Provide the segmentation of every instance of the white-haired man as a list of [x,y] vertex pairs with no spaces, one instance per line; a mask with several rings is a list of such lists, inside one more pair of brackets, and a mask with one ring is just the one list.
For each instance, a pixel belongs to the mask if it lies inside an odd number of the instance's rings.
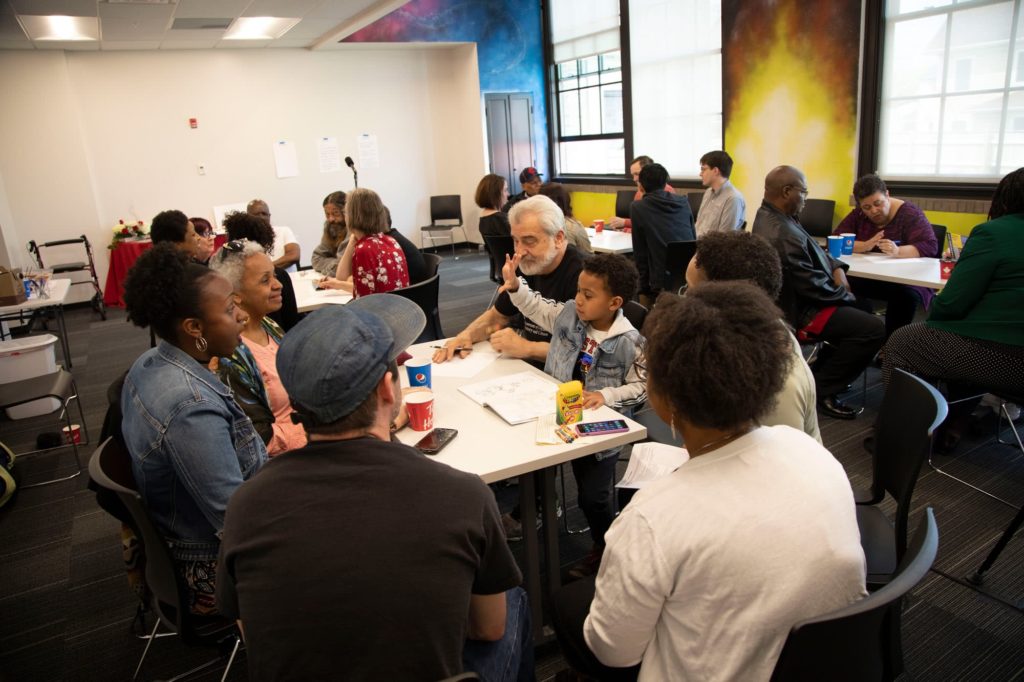
[[[517,203],[509,212],[511,231],[517,253],[522,257],[519,268],[531,289],[538,292],[545,298],[557,301],[565,301],[575,298],[579,276],[584,258],[575,247],[567,243],[564,231],[564,215],[556,204],[546,196],[537,195]],[[457,350],[471,348],[473,343],[489,339],[492,347],[507,356],[524,359],[542,365],[547,357],[550,335],[543,328],[520,314],[507,293],[502,293],[491,307],[436,352],[433,358],[435,362],[443,362],[454,357],[463,357],[466,351]]]

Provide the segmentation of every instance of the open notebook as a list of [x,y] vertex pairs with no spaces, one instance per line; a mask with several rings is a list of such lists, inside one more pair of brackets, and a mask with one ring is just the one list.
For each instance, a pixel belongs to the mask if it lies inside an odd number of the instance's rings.
[[522,372],[460,387],[460,391],[479,404],[490,408],[510,424],[515,425],[531,421],[540,416],[554,413],[557,384],[529,372]]

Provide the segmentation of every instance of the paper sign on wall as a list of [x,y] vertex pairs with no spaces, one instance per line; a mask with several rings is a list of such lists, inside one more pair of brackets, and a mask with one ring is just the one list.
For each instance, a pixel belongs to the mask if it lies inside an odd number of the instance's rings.
[[341,170],[341,160],[338,142],[336,137],[320,137],[317,143],[320,171],[322,173],[336,172]]
[[294,177],[299,175],[297,157],[295,145],[289,141],[281,140],[275,142],[273,146],[277,178],[281,178]]
[[377,135],[363,133],[357,137],[357,145],[360,164],[360,168],[380,168]]

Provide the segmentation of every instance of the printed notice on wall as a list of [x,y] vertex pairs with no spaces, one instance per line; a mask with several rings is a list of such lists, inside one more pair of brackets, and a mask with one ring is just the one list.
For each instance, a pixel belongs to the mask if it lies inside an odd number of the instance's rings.
[[294,177],[299,175],[296,149],[294,143],[289,141],[280,140],[275,142],[273,146],[277,177],[281,178]]
[[320,172],[325,173],[336,172],[341,170],[341,160],[338,142],[336,137],[320,137],[317,143]]
[[380,164],[379,158],[378,141],[376,135],[363,133],[357,137],[357,142],[358,154],[360,162],[360,168],[379,168]]

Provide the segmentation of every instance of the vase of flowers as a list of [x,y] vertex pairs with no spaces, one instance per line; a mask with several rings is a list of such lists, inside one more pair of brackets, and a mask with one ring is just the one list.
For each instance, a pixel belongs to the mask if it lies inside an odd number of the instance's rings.
[[142,220],[126,223],[122,218],[113,229],[113,237],[108,247],[110,249],[115,249],[121,241],[130,240],[138,240],[148,236],[144,222]]

